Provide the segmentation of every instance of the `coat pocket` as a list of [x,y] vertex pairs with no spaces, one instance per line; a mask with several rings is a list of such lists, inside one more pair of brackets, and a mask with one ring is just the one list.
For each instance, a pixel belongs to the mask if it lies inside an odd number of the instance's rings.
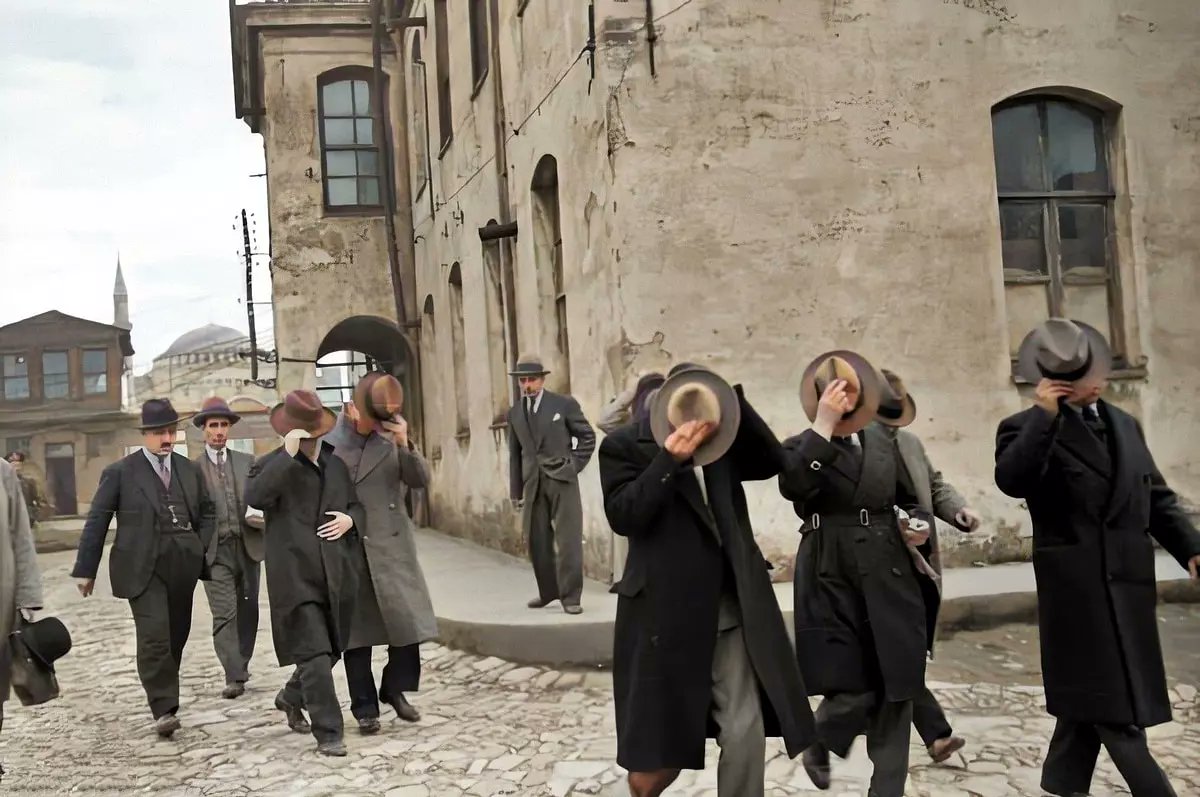
[[620,580],[613,584],[608,592],[629,598],[634,598],[641,594],[645,587],[645,578],[644,571],[636,568],[635,570],[627,571]]

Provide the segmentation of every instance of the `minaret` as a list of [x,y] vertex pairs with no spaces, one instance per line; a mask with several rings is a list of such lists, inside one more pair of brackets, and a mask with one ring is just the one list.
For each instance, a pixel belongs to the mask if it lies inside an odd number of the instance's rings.
[[[131,331],[131,324],[129,316],[129,309],[128,292],[124,279],[118,252],[116,274],[113,292],[114,312],[114,318],[113,325]],[[123,403],[127,406],[131,406],[134,401],[134,381],[132,357],[124,357],[122,379],[123,385]]]

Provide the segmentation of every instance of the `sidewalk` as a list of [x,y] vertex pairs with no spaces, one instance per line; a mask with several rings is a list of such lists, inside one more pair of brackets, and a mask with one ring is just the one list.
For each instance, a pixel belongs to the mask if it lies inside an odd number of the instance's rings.
[[[449,646],[521,663],[554,665],[605,666],[610,663],[616,599],[601,582],[585,582],[582,616],[567,616],[557,603],[540,610],[527,609],[526,603],[536,592],[531,566],[525,561],[429,530],[417,532],[417,547],[438,620],[441,641]],[[1036,621],[1036,598],[1033,568],[1030,562],[948,570],[944,577],[940,633],[1012,622]],[[1161,552],[1156,559],[1161,601],[1200,602],[1200,588],[1187,582],[1187,573],[1170,557]],[[792,583],[773,585],[790,629],[793,605]]]

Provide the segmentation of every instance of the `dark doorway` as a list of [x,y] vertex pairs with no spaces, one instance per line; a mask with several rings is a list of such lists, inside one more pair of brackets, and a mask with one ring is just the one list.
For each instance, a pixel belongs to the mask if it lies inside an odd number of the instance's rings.
[[73,444],[63,443],[61,444],[47,444],[45,448],[45,458],[48,487],[55,509],[55,516],[75,516],[78,510],[76,490],[75,455]]

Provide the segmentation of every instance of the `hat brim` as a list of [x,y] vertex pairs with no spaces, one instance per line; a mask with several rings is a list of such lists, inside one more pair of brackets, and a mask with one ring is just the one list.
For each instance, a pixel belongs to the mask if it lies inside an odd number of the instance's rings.
[[[1070,320],[1081,328],[1087,337],[1091,356],[1091,365],[1086,373],[1072,381],[1073,383],[1107,377],[1112,369],[1112,354],[1110,345],[1102,333],[1094,327],[1084,322],[1072,319]],[[1023,381],[1036,386],[1045,377],[1037,364],[1037,346],[1035,338],[1036,327],[1026,335],[1018,349],[1016,374]]]
[[673,430],[668,418],[668,410],[672,397],[680,388],[693,383],[700,383],[712,391],[717,398],[722,418],[717,428],[706,441],[697,448],[692,459],[694,465],[703,466],[713,463],[725,455],[735,440],[740,424],[740,403],[732,386],[711,370],[699,367],[679,371],[667,379],[652,397],[649,414],[651,431],[657,443],[662,446]]
[[533,371],[531,370],[514,370],[508,372],[508,375],[518,377],[525,376],[530,377],[545,376],[552,372],[548,370]]
[[192,423],[198,428],[203,428],[209,418],[225,418],[229,420],[231,425],[235,424],[241,420],[241,416],[232,411],[218,410],[211,411],[202,411],[196,414],[192,418]]
[[65,625],[57,617],[46,617],[20,629],[21,636],[26,648],[35,661],[47,671],[54,673],[54,662],[68,653],[72,646],[71,636]]
[[836,357],[846,361],[850,365],[858,379],[860,399],[857,407],[835,425],[834,436],[849,436],[863,429],[876,419],[881,393],[881,386],[877,370],[862,355],[846,350],[833,350],[817,357],[807,366],[801,378],[800,397],[803,410],[810,421],[815,421],[820,397],[816,384],[816,370],[829,358]]
[[297,429],[302,429],[310,434],[314,438],[323,436],[333,429],[337,421],[337,416],[327,407],[322,407],[322,412],[319,424],[314,428],[309,428],[305,426],[296,419],[287,415],[285,403],[281,402],[271,409],[269,419],[270,425],[277,434],[284,436]]
[[910,394],[905,394],[903,401],[903,407],[901,415],[896,419],[889,418],[877,412],[876,420],[884,425],[896,428],[900,428],[908,426],[915,420],[917,412],[916,408],[915,401]]
[[382,379],[388,379],[389,375],[383,372],[376,371],[367,374],[359,380],[352,394],[352,401],[359,412],[365,419],[379,421],[392,419],[395,414],[402,411],[404,398],[403,385],[394,377],[389,377],[394,384],[395,394],[389,398],[394,399],[397,408],[395,413],[382,412],[376,403],[372,395],[375,385]]
[[139,423],[136,428],[140,431],[146,431],[166,428],[170,426],[179,426],[192,418],[194,414],[188,413],[178,414],[174,420],[163,423],[162,422],[148,425]]

